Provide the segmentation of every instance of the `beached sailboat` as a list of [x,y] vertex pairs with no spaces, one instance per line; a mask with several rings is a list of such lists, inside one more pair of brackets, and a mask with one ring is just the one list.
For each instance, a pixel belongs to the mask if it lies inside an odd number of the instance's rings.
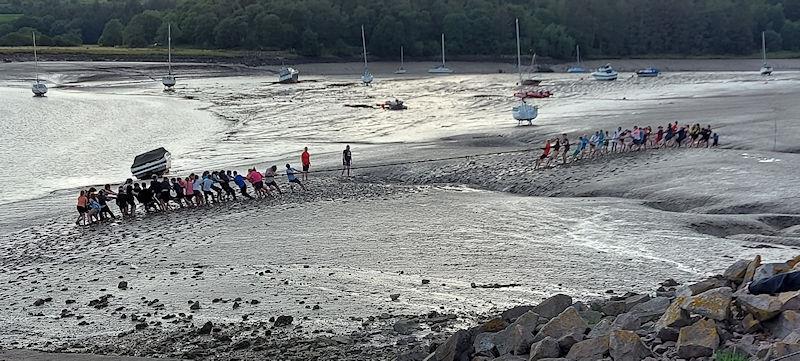
[[618,72],[613,69],[610,64],[607,64],[602,67],[598,68],[592,75],[596,80],[605,81],[612,81],[617,80],[618,76]]
[[362,44],[363,49],[364,65],[364,69],[363,73],[361,77],[362,83],[368,86],[374,79],[373,75],[369,72],[368,68],[367,57],[366,45],[365,38],[364,27],[362,24],[361,28]]
[[176,84],[176,80],[172,72],[171,63],[171,24],[168,24],[168,74],[162,78],[162,84],[165,86],[166,90],[171,90]]
[[568,68],[567,71],[569,73],[586,73],[589,71],[583,67],[581,62],[580,53],[580,49],[579,45],[576,45],[576,62],[577,64]]
[[299,71],[294,68],[283,65],[281,69],[278,72],[278,83],[284,84],[293,83],[297,83],[299,80]]
[[[538,115],[538,107],[525,102],[526,96],[523,95],[520,99],[520,103],[512,108],[512,116],[517,120],[519,125],[526,120],[530,126],[532,122]],[[519,80],[519,84],[523,85],[521,62],[519,27],[519,20],[516,18],[516,29],[517,51],[517,56],[518,64],[517,64]]]
[[429,73],[438,74],[449,74],[454,73],[452,69],[446,67],[445,54],[445,36],[443,32],[441,36],[442,52],[442,63],[435,67],[428,70]]
[[39,97],[43,96],[47,93],[48,89],[44,83],[40,81],[38,69],[38,56],[36,48],[36,41],[35,32],[33,32],[33,44],[34,58],[36,78],[35,82],[32,85],[32,91],[35,96]]
[[[537,79],[528,78],[526,79],[522,79],[521,81],[521,85],[534,86],[538,86],[541,82],[541,80]],[[536,55],[536,53],[533,53],[530,67],[528,71],[531,74],[535,73],[537,70],[535,63]]]
[[767,63],[766,53],[765,32],[762,32],[762,55],[763,63],[759,73],[762,75],[771,75],[773,71],[773,67]]
[[403,46],[401,46],[400,51],[400,59],[401,61],[400,66],[395,72],[395,74],[406,74],[407,72],[405,68],[404,67],[404,51]]

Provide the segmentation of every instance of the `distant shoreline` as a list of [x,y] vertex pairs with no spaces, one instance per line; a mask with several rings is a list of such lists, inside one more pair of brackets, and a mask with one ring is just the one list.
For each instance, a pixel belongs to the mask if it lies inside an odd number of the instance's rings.
[[[234,50],[178,48],[173,50],[172,58],[174,63],[238,64],[255,67],[262,66],[273,66],[285,64],[334,64],[360,62],[360,57],[336,57],[330,56],[308,57],[281,51]],[[167,55],[167,50],[163,48],[131,48],[87,46],[77,47],[41,47],[37,49],[41,61],[113,61],[136,62],[165,62]],[[610,62],[616,64],[640,63],[645,64],[699,62],[760,62],[759,54],[744,56],[726,56],[722,55],[688,56],[663,54],[637,56],[626,58],[602,58],[585,60],[584,65],[605,63]],[[481,55],[448,56],[452,63],[482,63],[515,66],[516,60],[512,55],[485,56]],[[5,63],[33,61],[33,48],[28,46],[21,47],[0,47],[0,61]],[[800,69],[800,52],[781,52],[767,55],[771,62],[784,63],[788,62],[797,63],[791,69]],[[537,64],[558,68],[567,66],[575,62],[542,57],[537,57]],[[436,57],[406,58],[407,63],[417,62],[436,63]],[[399,62],[399,59],[381,58],[373,58],[370,62],[381,63]],[[683,67],[679,70],[707,70],[705,69],[688,69]],[[716,70],[738,70],[721,68]],[[530,61],[523,61],[523,66]]]

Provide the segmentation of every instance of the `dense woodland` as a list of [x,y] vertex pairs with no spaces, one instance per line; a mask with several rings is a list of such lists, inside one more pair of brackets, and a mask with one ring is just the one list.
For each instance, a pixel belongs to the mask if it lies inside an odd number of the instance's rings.
[[370,56],[397,57],[401,44],[409,57],[432,57],[439,53],[440,33],[446,33],[448,53],[454,55],[499,55],[515,53],[514,18],[520,19],[524,54],[534,51],[540,55],[563,59],[574,57],[576,43],[580,45],[585,56],[704,55],[748,55],[759,51],[762,31],[766,31],[768,51],[800,51],[800,0],[413,0],[0,0],[0,46],[30,45],[32,31],[38,32],[40,44],[66,46],[86,44],[129,47],[165,46],[167,24],[171,24],[174,45],[181,47],[291,51],[304,56],[354,56],[360,52],[360,25],[365,25]]

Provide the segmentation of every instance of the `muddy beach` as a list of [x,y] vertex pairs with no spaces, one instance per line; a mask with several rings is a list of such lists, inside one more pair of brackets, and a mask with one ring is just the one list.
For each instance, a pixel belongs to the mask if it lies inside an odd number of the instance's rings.
[[[690,283],[721,272],[737,259],[785,260],[798,254],[797,156],[795,147],[798,73],[784,72],[767,81],[747,73],[676,72],[650,82],[632,78],[604,85],[564,73],[544,76],[544,86],[557,92],[555,98],[539,101],[541,117],[534,127],[516,127],[508,112],[513,74],[388,77],[369,88],[343,84],[353,80],[343,75],[311,75],[309,81],[290,87],[273,87],[266,75],[196,77],[165,99],[151,84],[91,80],[53,93],[91,104],[102,104],[96,93],[132,101],[130,119],[142,119],[139,103],[157,108],[176,102],[179,111],[206,122],[203,142],[174,141],[177,173],[223,167],[237,169],[295,161],[303,144],[311,146],[316,169],[336,169],[342,144],[353,144],[356,166],[484,153],[509,153],[467,159],[357,170],[354,178],[341,178],[334,172],[313,173],[308,193],[283,194],[275,200],[230,203],[84,228],[71,226],[74,188],[126,177],[128,154],[113,153],[103,174],[87,174],[66,185],[58,176],[41,184],[48,190],[34,199],[6,199],[0,248],[1,329],[5,329],[0,348],[136,356],[206,359],[322,359],[421,360],[453,332],[513,306],[536,303],[558,292],[585,301],[612,292],[649,292],[667,278]],[[720,149],[672,149],[614,155],[539,171],[531,169],[543,140],[565,132],[575,135],[616,126],[655,125],[671,121],[711,123],[722,135]],[[344,103],[371,104],[396,95],[410,103],[410,110],[400,113],[342,107]],[[325,114],[324,121],[308,122],[308,114]],[[80,143],[69,151],[72,158],[85,151]],[[106,84],[99,91],[88,84]],[[20,172],[35,172],[19,164]]]

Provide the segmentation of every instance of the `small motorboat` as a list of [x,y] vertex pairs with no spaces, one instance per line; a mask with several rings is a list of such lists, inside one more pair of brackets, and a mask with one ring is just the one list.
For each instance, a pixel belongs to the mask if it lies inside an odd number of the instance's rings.
[[520,104],[512,108],[512,116],[518,121],[518,125],[520,125],[524,122],[527,121],[529,125],[532,125],[532,121],[538,116],[538,107],[525,102],[524,97],[520,102]]
[[171,165],[171,155],[165,148],[161,147],[136,156],[131,167],[131,173],[138,179],[148,179],[155,175],[163,175],[169,172]]
[[381,104],[377,104],[383,109],[388,110],[406,110],[407,108],[403,101],[398,99],[393,99],[395,100],[389,100]]
[[610,64],[606,64],[606,65],[597,69],[592,75],[596,80],[603,81],[612,81],[617,80],[618,76],[618,72],[613,69]]
[[542,80],[536,79],[523,79],[521,83],[521,85],[526,86],[537,86],[541,84]]
[[279,70],[278,75],[278,83],[284,84],[295,83],[299,82],[299,71],[293,68],[289,67],[284,67]]
[[547,90],[539,90],[537,91],[519,91],[514,94],[515,97],[523,99],[530,98],[548,98],[552,96],[553,94],[551,91]]
[[648,67],[648,68],[637,70],[636,73],[637,77],[657,77],[660,73],[661,72],[657,69],[652,67]]

